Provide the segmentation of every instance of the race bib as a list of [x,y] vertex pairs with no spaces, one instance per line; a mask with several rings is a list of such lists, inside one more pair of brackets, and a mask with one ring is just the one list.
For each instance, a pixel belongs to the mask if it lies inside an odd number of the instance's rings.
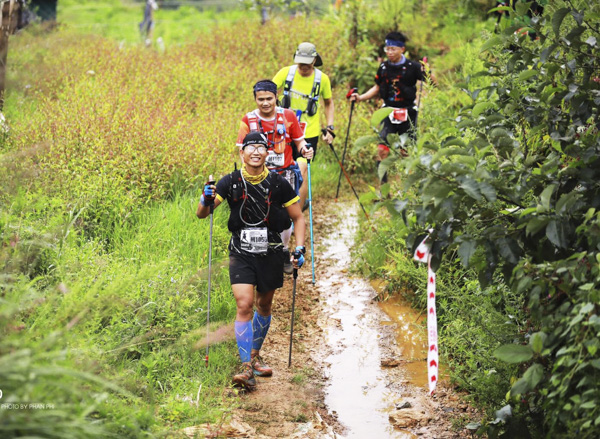
[[268,240],[268,235],[267,228],[248,228],[241,230],[240,239],[241,249],[247,252],[255,254],[266,254],[268,250],[269,245]]
[[395,109],[390,113],[389,118],[391,122],[395,124],[399,124],[407,121],[408,117],[408,112],[406,108],[397,108],[399,109]]
[[279,154],[274,151],[272,149],[268,151],[268,155],[266,159],[266,163],[267,167],[272,168],[279,167],[283,167],[283,166],[285,162],[285,158],[284,153]]

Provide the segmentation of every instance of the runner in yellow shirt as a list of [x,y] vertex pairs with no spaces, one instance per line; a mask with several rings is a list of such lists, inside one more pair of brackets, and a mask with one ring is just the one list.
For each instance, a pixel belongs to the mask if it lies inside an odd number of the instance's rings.
[[[275,76],[273,80],[279,88],[283,88],[282,99],[282,106],[293,110],[299,119],[301,125],[305,131],[305,139],[307,146],[312,148],[316,156],[318,139],[321,132],[320,122],[322,112],[325,116],[327,134],[323,135],[323,140],[329,144],[333,141],[334,123],[334,105],[332,97],[331,82],[327,75],[316,68],[322,65],[322,60],[314,44],[307,42],[299,44],[294,57],[294,65],[283,68]],[[304,181],[307,181],[307,163],[305,158],[293,156],[300,168]],[[306,208],[308,189],[306,184],[300,188],[300,203]],[[320,97],[323,101],[323,112],[319,103]]]

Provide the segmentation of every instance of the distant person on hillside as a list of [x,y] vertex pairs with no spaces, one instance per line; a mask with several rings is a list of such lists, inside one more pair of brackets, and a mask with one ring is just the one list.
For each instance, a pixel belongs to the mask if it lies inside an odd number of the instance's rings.
[[159,8],[155,0],[147,0],[145,5],[143,21],[139,25],[140,33],[146,45],[146,46],[150,46],[152,41],[152,32],[154,27],[153,12]]
[[281,175],[269,171],[264,162],[269,158],[267,136],[258,132],[252,132],[243,137],[239,153],[243,163],[242,169],[225,176],[215,185],[209,182],[205,185],[196,213],[199,218],[209,217],[212,208],[216,208],[226,199],[230,209],[228,227],[232,234],[229,246],[229,266],[230,280],[237,307],[235,326],[235,334],[242,365],[241,371],[233,377],[233,384],[253,391],[256,385],[255,375],[263,377],[272,376],[272,370],[261,358],[260,351],[270,326],[273,300],[276,289],[283,286],[283,266],[284,260],[283,245],[280,233],[293,221],[297,246],[293,254],[293,266],[298,270],[304,263],[305,221],[298,202],[299,198],[291,185]]
[[[253,92],[257,108],[244,116],[240,124],[236,145],[241,148],[246,135],[251,132],[258,132],[266,135],[268,142],[268,155],[266,161],[266,165],[269,170],[282,175],[292,186],[298,194],[306,183],[303,179],[299,167],[294,158],[294,153],[311,160],[313,156],[313,150],[307,147],[301,127],[294,113],[290,110],[277,106],[277,85],[271,80],[261,80],[254,85]],[[292,231],[291,227],[282,232],[283,245],[286,258],[284,268],[285,274],[292,274],[292,268],[288,247]]]
[[[384,50],[387,56],[388,60],[381,63],[375,76],[375,85],[363,94],[353,93],[349,99],[358,102],[364,101],[378,96],[382,99],[384,107],[391,107],[400,111],[394,111],[383,120],[379,133],[380,139],[378,150],[377,167],[383,159],[388,157],[390,152],[388,139],[388,135],[394,133],[400,135],[408,132],[411,138],[416,139],[416,125],[418,110],[416,103],[418,81],[424,81],[424,75],[421,65],[417,62],[411,61],[404,56],[407,38],[401,32],[391,32],[386,36]],[[387,182],[387,174],[383,177],[382,182]],[[407,154],[402,150],[400,154]]]
[[[294,65],[283,68],[277,73],[273,79],[278,88],[283,88],[282,107],[291,109],[296,115],[303,128],[306,142],[316,156],[318,140],[321,134],[320,115],[324,112],[326,123],[326,133],[322,139],[329,144],[333,141],[334,125],[334,105],[330,80],[327,75],[316,68],[323,65],[322,59],[318,53],[314,44],[307,42],[302,42],[298,47],[294,56]],[[307,161],[294,152],[294,159],[298,162],[304,181],[307,181]],[[305,210],[308,194],[308,185],[303,185],[300,192],[301,204]],[[322,98],[324,111],[322,111],[318,101]]]

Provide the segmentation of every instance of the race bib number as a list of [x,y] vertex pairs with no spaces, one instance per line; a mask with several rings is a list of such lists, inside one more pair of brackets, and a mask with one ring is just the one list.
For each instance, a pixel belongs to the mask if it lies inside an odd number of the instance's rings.
[[255,254],[266,254],[268,250],[269,245],[268,240],[268,235],[267,228],[250,228],[246,229],[242,229],[240,236],[241,249],[247,252]]
[[395,124],[399,124],[407,121],[408,119],[408,112],[406,108],[398,108],[400,109],[395,109],[390,113],[389,118],[391,122]]
[[278,167],[283,167],[285,160],[284,153],[279,154],[277,153],[273,150],[269,150],[268,155],[266,159],[266,163],[267,167],[271,168]]

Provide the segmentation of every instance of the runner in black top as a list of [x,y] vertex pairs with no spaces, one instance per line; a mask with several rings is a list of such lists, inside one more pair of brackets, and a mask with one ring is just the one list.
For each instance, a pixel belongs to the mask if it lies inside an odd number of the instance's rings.
[[[401,135],[408,132],[413,139],[416,137],[416,131],[417,109],[415,103],[417,92],[417,82],[425,80],[420,63],[407,59],[404,55],[407,38],[401,32],[391,32],[386,36],[385,49],[388,59],[379,66],[375,79],[375,85],[362,95],[357,93],[352,94],[350,99],[359,102],[379,96],[383,101],[383,106],[396,108],[402,110],[393,113],[383,120],[380,130],[381,141],[378,147],[378,163],[389,156],[389,148],[388,135],[393,133]],[[383,181],[388,181],[385,175]],[[399,152],[404,155],[404,151]]]
[[[243,364],[241,372],[233,377],[234,384],[250,389],[256,386],[255,376],[272,376],[272,369],[264,363],[259,353],[270,326],[272,301],[276,289],[283,285],[283,274],[284,252],[280,234],[293,220],[297,246],[294,255],[294,268],[300,268],[304,262],[305,223],[296,192],[285,178],[268,170],[264,163],[267,157],[268,145],[265,135],[258,132],[251,132],[245,136],[240,152],[243,168],[224,177],[216,184],[206,183],[196,214],[200,218],[208,217],[212,208],[217,207],[226,199],[231,209],[228,225],[232,235],[229,247],[230,261],[230,280],[237,307],[235,330],[239,353]],[[252,313],[254,303],[257,311]]]

